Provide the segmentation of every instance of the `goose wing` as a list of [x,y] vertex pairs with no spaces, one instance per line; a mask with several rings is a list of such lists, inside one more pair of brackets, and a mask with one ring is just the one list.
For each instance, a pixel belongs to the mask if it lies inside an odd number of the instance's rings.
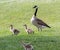
[[46,24],[46,23],[41,20],[37,18],[37,20],[36,18],[37,24],[48,27],[48,28],[52,28]]

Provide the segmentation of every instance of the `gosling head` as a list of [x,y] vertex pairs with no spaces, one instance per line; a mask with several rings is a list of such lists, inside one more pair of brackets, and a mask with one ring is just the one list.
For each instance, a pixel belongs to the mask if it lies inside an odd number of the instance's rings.
[[13,27],[12,23],[10,26],[11,27]]
[[26,28],[24,29],[27,29],[27,25],[26,24],[22,25]]

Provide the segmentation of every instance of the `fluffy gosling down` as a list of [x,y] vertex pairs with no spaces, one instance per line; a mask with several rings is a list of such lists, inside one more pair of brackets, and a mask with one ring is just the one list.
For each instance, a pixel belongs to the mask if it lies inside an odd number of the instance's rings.
[[28,28],[26,24],[22,25],[25,27],[25,31],[29,34],[35,33],[34,32],[32,29]]
[[18,35],[20,32],[20,31],[14,28],[13,25],[10,25],[10,30],[14,35]]
[[36,17],[38,15],[36,15],[38,10],[38,6],[35,5],[33,8],[35,8],[35,11],[31,19],[31,23],[38,28],[38,32],[40,28],[42,32],[42,28],[46,27],[50,28],[52,28],[40,19]]
[[32,45],[29,43],[27,43],[21,42],[25,50],[34,50]]

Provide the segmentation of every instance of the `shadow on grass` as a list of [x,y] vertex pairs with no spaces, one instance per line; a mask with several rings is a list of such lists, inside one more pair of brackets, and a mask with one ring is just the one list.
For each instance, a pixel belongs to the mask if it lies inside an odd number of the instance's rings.
[[25,42],[32,42],[30,43],[34,46],[34,50],[59,50],[60,49],[59,45],[60,47],[60,37],[58,36],[42,36],[28,35],[19,35],[15,36],[14,34],[14,36],[10,35],[11,36],[1,37],[0,38],[0,50],[24,50],[24,49],[21,44],[20,41],[23,40]]

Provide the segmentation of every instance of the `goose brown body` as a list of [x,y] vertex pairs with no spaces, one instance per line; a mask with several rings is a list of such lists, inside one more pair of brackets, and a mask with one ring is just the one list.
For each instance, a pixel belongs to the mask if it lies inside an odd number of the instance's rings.
[[36,17],[37,11],[38,11],[38,7],[36,6],[32,7],[35,8],[35,12],[31,19],[31,23],[38,28],[38,32],[40,28],[42,32],[42,28],[45,27],[52,28],[40,19]]

